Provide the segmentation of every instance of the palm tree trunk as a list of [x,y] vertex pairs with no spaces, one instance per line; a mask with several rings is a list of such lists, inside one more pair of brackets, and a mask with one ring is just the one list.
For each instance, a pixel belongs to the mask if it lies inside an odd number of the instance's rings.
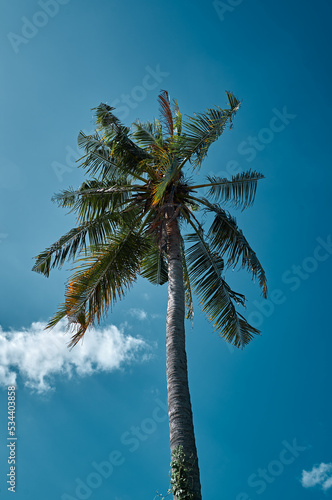
[[[169,414],[170,436],[171,452],[178,446],[182,446],[186,458],[193,466],[191,474],[192,491],[195,495],[195,500],[201,500],[201,490],[197,452],[195,441],[192,412],[188,382],[187,361],[185,346],[185,329],[184,325],[185,313],[185,302],[179,228],[176,219],[170,218],[167,225],[167,240],[168,274],[169,281],[168,288],[168,302],[166,332],[167,366],[168,410]],[[178,499],[174,496],[174,500]]]

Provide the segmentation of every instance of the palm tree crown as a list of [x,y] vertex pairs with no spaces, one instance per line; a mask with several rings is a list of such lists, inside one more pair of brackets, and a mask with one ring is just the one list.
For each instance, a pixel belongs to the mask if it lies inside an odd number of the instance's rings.
[[[231,92],[227,92],[229,109],[214,108],[184,120],[176,101],[171,106],[167,92],[163,91],[159,96],[161,120],[145,123],[135,122],[133,131],[123,125],[113,113],[114,108],[102,103],[96,109],[97,129],[95,135],[79,134],[78,143],[85,150],[82,165],[91,178],[83,183],[78,190],[64,190],[52,198],[62,207],[69,208],[78,215],[78,225],[37,256],[33,270],[48,276],[51,268],[62,266],[66,259],[74,259],[79,265],[67,284],[65,300],[49,323],[50,328],[65,317],[76,327],[70,345],[75,345],[82,337],[90,325],[104,317],[109,307],[122,296],[140,274],[152,283],[162,285],[168,281],[166,245],[167,236],[166,227],[171,220],[177,220],[183,228],[190,228],[190,233],[181,238],[181,248],[187,317],[193,316],[192,289],[198,296],[203,310],[214,325],[216,331],[227,341],[240,348],[246,345],[259,331],[248,323],[234,305],[245,303],[245,297],[231,289],[224,279],[225,268],[239,264],[257,276],[265,298],[267,293],[265,273],[257,257],[232,216],[222,208],[221,203],[244,209],[253,203],[258,180],[264,176],[252,170],[233,176],[231,180],[214,176],[201,185],[192,185],[186,176],[191,171],[199,169],[212,143],[217,140],[239,109],[240,103]],[[206,232],[197,215],[203,211],[213,214],[213,222]],[[195,195],[201,188],[209,188],[207,198]]]

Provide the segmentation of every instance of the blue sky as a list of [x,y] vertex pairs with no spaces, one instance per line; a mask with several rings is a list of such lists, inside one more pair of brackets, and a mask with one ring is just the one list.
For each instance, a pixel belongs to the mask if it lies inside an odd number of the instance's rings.
[[263,333],[241,352],[226,345],[215,333],[195,303],[195,323],[186,325],[190,385],[201,473],[203,498],[236,500],[323,499],[332,495],[331,397],[331,328],[329,319],[332,258],[330,139],[331,92],[330,23],[332,8],[328,1],[259,2],[254,0],[139,2],[69,0],[33,1],[14,0],[1,5],[1,45],[0,247],[1,263],[0,312],[0,498],[8,498],[7,387],[15,380],[17,397],[16,500],[80,500],[153,500],[157,490],[165,494],[169,483],[169,440],[166,414],[165,339],[166,287],[157,288],[140,279],[124,300],[118,303],[102,327],[89,333],[83,344],[68,352],[63,325],[51,333],[43,333],[44,325],[62,300],[69,265],[47,279],[32,272],[33,257],[73,226],[75,220],[50,202],[53,194],[69,186],[78,186],[84,175],[76,166],[78,132],[94,130],[93,108],[103,101],[117,106],[120,118],[129,125],[137,119],[148,120],[158,115],[157,95],[164,88],[178,101],[182,112],[189,115],[226,102],[225,90],[230,90],[243,101],[233,127],[213,147],[199,175],[229,175],[251,168],[262,172],[266,178],[260,182],[254,207],[235,216],[264,266],[268,277],[269,299],[264,301],[257,286],[245,272],[230,272],[230,283],[249,298],[246,315]]

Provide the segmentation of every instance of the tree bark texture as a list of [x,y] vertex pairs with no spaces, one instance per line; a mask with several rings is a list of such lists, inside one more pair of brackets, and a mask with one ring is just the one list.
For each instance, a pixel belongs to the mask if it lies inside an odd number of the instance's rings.
[[179,227],[176,219],[168,221],[167,228],[168,283],[168,301],[166,331],[167,369],[168,406],[169,418],[171,452],[178,446],[182,446],[186,457],[193,466],[191,474],[193,491],[196,495],[194,499],[201,500],[201,489],[196,445],[194,431],[192,410],[188,383],[187,360],[185,345],[185,301]]

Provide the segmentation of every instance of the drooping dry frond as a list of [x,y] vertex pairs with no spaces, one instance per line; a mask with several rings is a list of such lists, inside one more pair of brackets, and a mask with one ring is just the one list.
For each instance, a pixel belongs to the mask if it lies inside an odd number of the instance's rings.
[[71,345],[75,345],[84,334],[88,327],[94,324],[95,319],[99,322],[106,314],[108,309],[118,300],[122,298],[127,290],[135,281],[139,272],[141,262],[149,247],[145,238],[140,234],[124,228],[117,235],[113,235],[109,238],[108,243],[90,250],[90,254],[78,261],[78,269],[70,278],[67,286],[65,303],[60,308],[58,312],[49,322],[48,327],[52,328],[64,315],[68,317],[72,325],[77,327],[72,339]]

